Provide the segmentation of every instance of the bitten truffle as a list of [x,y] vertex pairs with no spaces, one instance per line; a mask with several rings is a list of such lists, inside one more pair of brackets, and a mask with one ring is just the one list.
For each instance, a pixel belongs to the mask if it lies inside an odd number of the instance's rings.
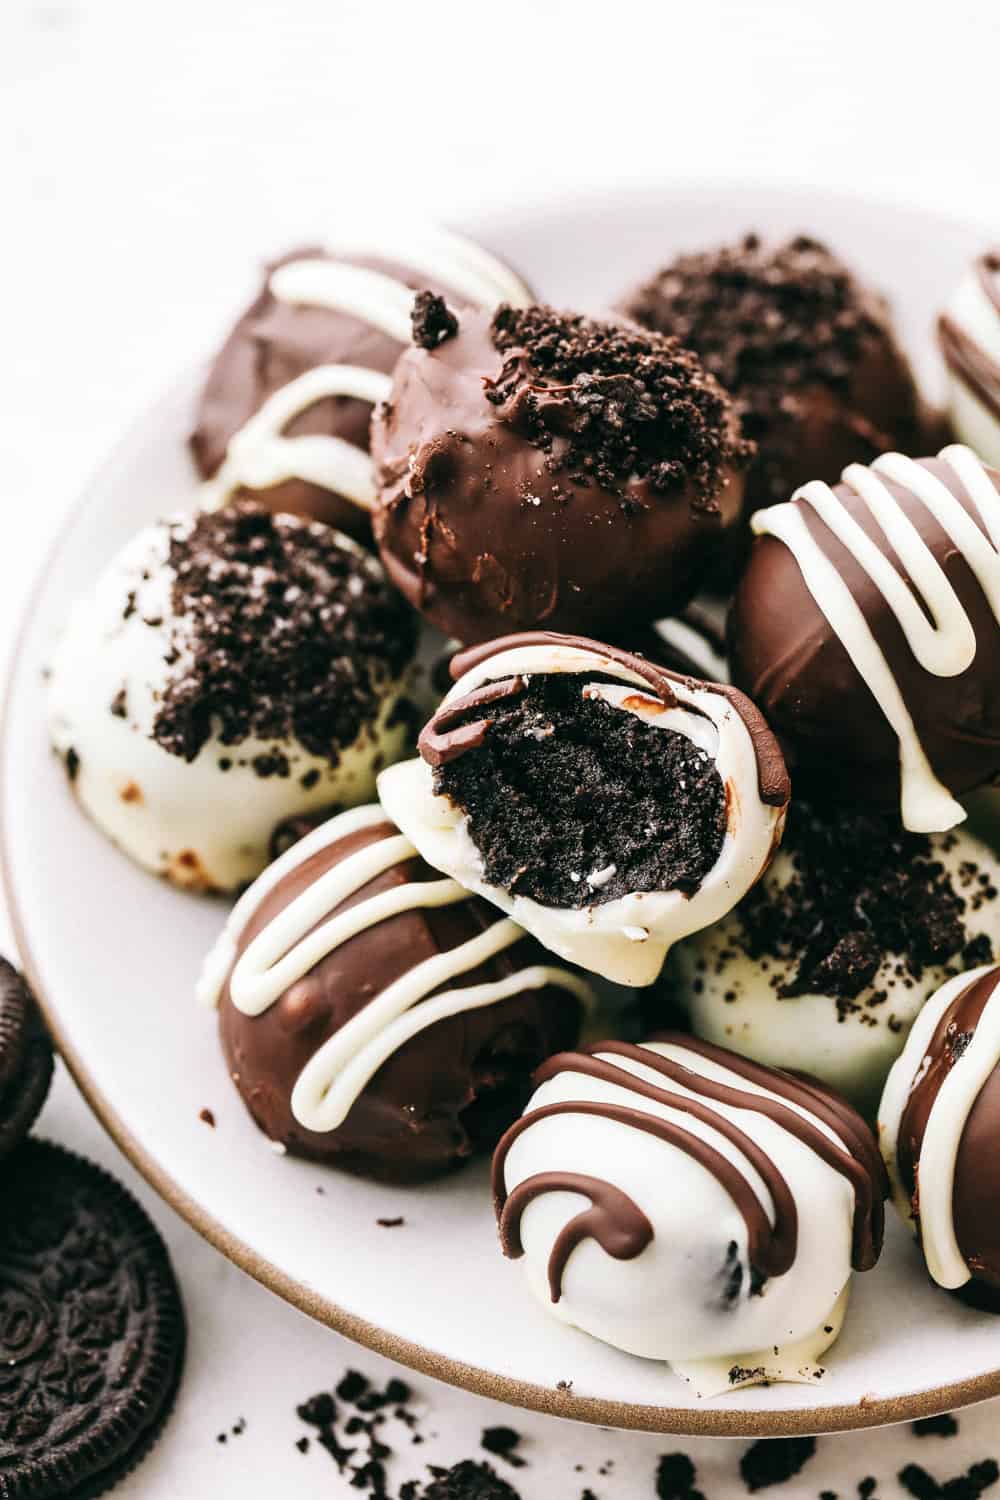
[[996,1148],[1000,1132],[1000,968],[990,964],[950,978],[928,1001],[914,1025],[904,1051],[889,1076],[879,1114],[880,1139],[900,1214],[917,1234],[932,1280],[978,1307],[1000,1313],[1000,1154]]
[[480,246],[447,230],[406,219],[399,227],[359,226],[355,233],[342,233],[326,246],[293,251],[266,268],[263,287],[236,324],[211,366],[200,400],[190,449],[207,484],[204,499],[213,506],[250,495],[274,510],[301,514],[333,524],[362,540],[370,540],[369,512],[374,493],[367,443],[372,405],[387,396],[391,369],[411,337],[413,293],[423,288],[456,304],[491,309],[503,300],[520,306],[530,300],[530,292],[517,275]]
[[177,517],[149,526],[127,544],[78,604],[53,655],[48,704],[50,732],[80,803],[97,824],[135,860],[179,885],[202,890],[233,890],[256,876],[267,862],[271,833],[282,820],[335,804],[351,806],[371,797],[377,769],[406,751],[412,719],[405,693],[416,633],[414,618],[371,556],[332,529],[242,502],[216,514]]
[[591,993],[583,978],[552,962],[514,923],[427,866],[376,805],[340,814],[291,847],[242,897],[202,971],[201,998],[219,1004],[221,1040],[231,1074],[250,1112],[267,1136],[290,1151],[370,1176],[400,1181],[436,1176],[493,1144],[527,1099],[532,1069],[555,1049],[572,1044]]
[[[845,1094],[872,1117],[885,1079],[925,1001],[948,975],[1000,955],[1000,866],[986,845],[962,830],[928,836],[904,832],[894,818],[845,808],[824,817],[798,797],[791,804],[782,848],[765,876],[724,921],[678,946],[674,954],[673,985],[697,1034],[767,1064],[808,1071]],[[651,999],[646,1022],[656,1025],[656,1008]]]
[[379,494],[372,524],[388,574],[408,599],[447,634],[465,643],[536,626],[593,632],[645,623],[685,605],[709,567],[727,527],[740,513],[746,452],[729,399],[688,349],[656,334],[541,307],[501,307],[495,315],[459,313],[457,332],[404,353],[395,369],[391,394],[372,420],[372,448]]
[[758,704],[782,742],[798,791],[817,801],[897,809],[906,827],[917,832],[945,831],[966,816],[956,798],[1000,772],[1000,533],[1000,473],[987,469],[969,448],[953,444],[931,459],[915,460],[887,453],[868,468],[852,464],[834,489],[817,480],[804,486],[792,501],[756,513],[752,522],[757,537],[730,614],[732,680]]
[[680,255],[625,300],[622,311],[643,326],[678,338],[698,353],[704,364],[735,399],[744,435],[757,445],[756,457],[747,479],[746,511],[787,499],[799,485],[813,478],[834,482],[848,462],[869,462],[887,449],[913,450],[920,430],[920,405],[909,366],[895,339],[886,301],[856,280],[848,268],[824,245],[804,235],[772,247],[750,234],[739,243],[700,253]]
[[537,1087],[522,1118],[503,1136],[494,1159],[494,1189],[502,1247],[508,1256],[524,1256],[530,1288],[553,1315],[633,1354],[666,1360],[704,1396],[758,1381],[789,1379],[817,1383],[817,1361],[839,1334],[852,1271],[874,1266],[880,1252],[887,1185],[876,1143],[868,1127],[843,1100],[811,1080],[756,1065],[703,1042],[669,1032],[639,1045],[611,1041],[552,1057],[536,1074]]
[[950,417],[958,438],[976,451],[989,464],[1000,468],[1000,246],[977,257],[938,323],[938,343],[948,371],[950,399]]
[[779,748],[752,703],[730,688],[685,677],[602,643],[541,632],[509,637],[463,652],[451,665],[455,685],[419,738],[420,758],[382,773],[379,790],[385,806],[430,863],[497,904],[553,951],[606,977],[632,986],[652,983],[672,942],[723,917],[765,870],[780,836],[790,788]]

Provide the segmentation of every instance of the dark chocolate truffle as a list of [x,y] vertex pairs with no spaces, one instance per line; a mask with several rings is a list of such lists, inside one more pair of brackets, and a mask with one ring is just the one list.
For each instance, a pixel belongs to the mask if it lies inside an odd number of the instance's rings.
[[900,808],[906,828],[922,832],[947,830],[965,815],[954,797],[984,783],[1000,769],[1000,556],[1000,474],[985,468],[970,449],[952,445],[935,458],[914,462],[897,454],[884,455],[869,468],[853,464],[835,490],[818,481],[805,486],[795,500],[757,513],[752,522],[758,536],[733,604],[730,625],[732,678],[760,706],[782,742],[799,789],[818,801]]
[[388,1181],[418,1180],[440,1174],[492,1145],[530,1093],[531,1072],[545,1056],[574,1040],[591,990],[580,977],[555,964],[517,925],[427,866],[376,805],[340,815],[299,841],[263,874],[240,901],[204,968],[202,996],[219,999],[222,1046],[234,1081],[256,1122],[270,1139],[295,1153]]
[[869,462],[887,449],[913,450],[920,428],[920,408],[913,377],[894,336],[887,305],[880,296],[857,281],[845,265],[821,243],[802,235],[772,248],[751,233],[735,245],[678,257],[625,300],[622,311],[645,327],[677,337],[699,354],[704,364],[735,399],[746,437],[757,443],[757,455],[746,483],[746,511],[789,498],[800,484],[816,478],[833,482],[850,461]]
[[[190,449],[204,478],[217,477],[235,437],[227,473],[213,486],[217,501],[250,495],[271,507],[329,522],[362,540],[370,539],[368,509],[373,495],[367,453],[371,405],[386,393],[389,373],[410,337],[412,293],[420,288],[446,294],[453,303],[491,308],[503,299],[525,303],[531,294],[515,274],[479,246],[443,229],[409,224],[397,234],[363,233],[327,249],[312,247],[293,251],[267,267],[260,293],[238,321],[212,364],[201,397]],[[258,413],[272,397],[277,401],[262,425]],[[314,440],[296,447],[298,436]]]
[[510,637],[464,652],[451,664],[456,683],[419,738],[420,758],[384,772],[378,785],[385,807],[431,863],[500,906],[556,953],[627,985],[652,983],[672,942],[725,915],[766,868],[780,835],[788,794],[788,779],[776,743],[753,705],[734,689],[681,676],[636,655],[583,638],[539,632]]
[[458,331],[429,347],[410,348],[396,366],[390,398],[372,420],[372,448],[379,491],[373,526],[387,572],[406,597],[448,634],[466,643],[538,624],[566,630],[613,631],[669,613],[691,598],[742,503],[742,468],[748,456],[729,400],[692,353],[660,335],[538,307],[503,307],[495,314],[460,314]]
[[880,1111],[880,1135],[898,1209],[918,1235],[932,1280],[978,1306],[1000,1312],[1000,1085],[1000,967],[990,965],[953,977],[928,1001],[911,1032],[907,1046],[888,1079]]

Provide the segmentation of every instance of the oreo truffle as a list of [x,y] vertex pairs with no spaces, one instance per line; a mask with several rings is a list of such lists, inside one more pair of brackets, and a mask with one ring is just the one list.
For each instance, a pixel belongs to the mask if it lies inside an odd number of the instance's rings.
[[410,339],[413,292],[422,289],[445,294],[457,305],[492,308],[505,299],[517,305],[530,301],[530,292],[517,275],[483,248],[450,231],[406,219],[399,228],[371,226],[340,234],[325,247],[295,250],[267,267],[262,288],[236,324],[212,364],[200,400],[190,445],[197,467],[206,479],[205,502],[216,507],[232,498],[253,497],[270,508],[317,518],[370,542],[369,512],[374,492],[367,442],[372,405],[387,396],[391,369]]
[[129,541],[77,605],[52,660],[48,698],[50,733],[81,805],[103,831],[138,862],[182,887],[232,891],[255,877],[266,864],[272,831],[282,820],[334,805],[351,806],[370,798],[377,769],[407,749],[411,718],[405,693],[417,624],[370,554],[330,528],[242,502],[214,515],[178,516],[149,526]]
[[1000,246],[977,257],[938,322],[938,344],[948,372],[950,418],[957,437],[976,451],[989,464],[1000,468]]
[[852,464],[834,489],[817,480],[805,485],[792,501],[758,512],[752,519],[757,539],[731,608],[730,639],[733,680],[760,706],[782,743],[799,792],[821,801],[899,810],[905,827],[917,832],[945,831],[966,816],[957,798],[1000,772],[1000,678],[995,669],[1000,643],[1000,473],[987,469],[969,448],[952,444],[935,458],[916,460],[888,453],[868,468]]
[[672,942],[723,917],[765,870],[781,834],[790,787],[778,747],[755,707],[737,691],[668,671],[639,656],[587,639],[539,632],[510,637],[461,653],[450,666],[455,684],[419,738],[419,757],[381,773],[378,790],[386,809],[431,864],[497,904],[556,954],[627,986],[652,983]]
[[912,1029],[905,1049],[889,1076],[879,1114],[880,1138],[899,1212],[916,1233],[932,1280],[978,1307],[1000,1313],[1000,1166],[996,1147],[1000,1130],[1000,967],[987,965],[953,976],[928,1001]]
[[547,1054],[576,1040],[582,1009],[593,997],[583,978],[552,962],[516,925],[427,865],[376,804],[338,815],[293,846],[242,896],[202,972],[201,997],[218,1003],[222,1046],[233,1079],[260,1130],[289,1151],[376,1178],[405,1182],[439,1175],[493,1144],[528,1098],[531,1071]]
[[771,246],[752,233],[734,245],[677,257],[624,300],[623,311],[642,326],[677,338],[697,352],[705,366],[734,398],[745,436],[756,444],[756,457],[746,483],[746,512],[789,498],[798,485],[817,478],[833,482],[849,462],[869,462],[887,449],[913,450],[921,428],[920,404],[910,368],[896,341],[886,300],[860,282],[825,245],[805,235]]
[[691,352],[669,339],[614,322],[602,322],[540,306],[503,306],[494,315],[459,313],[457,331],[408,349],[395,368],[389,400],[375,412],[371,431],[378,495],[372,524],[388,575],[406,597],[445,633],[468,645],[513,630],[540,626],[583,631],[619,630],[680,608],[693,595],[740,510],[747,453],[729,400]]
[[[1000,955],[1000,866],[989,848],[963,830],[931,835],[908,834],[895,819],[853,808],[824,815],[797,797],[790,808],[782,847],[767,874],[723,922],[675,949],[672,987],[687,1010],[694,1033],[766,1064],[807,1071],[845,1094],[868,1115],[874,1115],[883,1083],[927,997],[950,975]],[[655,1003],[646,1015],[655,1024]]]
[[795,1379],[815,1386],[824,1372],[817,1362],[841,1331],[852,1269],[872,1268],[881,1250],[887,1182],[874,1136],[848,1104],[812,1080],[757,1065],[696,1039],[668,1032],[643,1043],[604,1042],[550,1058],[536,1073],[537,1087],[524,1114],[500,1142],[494,1160],[494,1190],[502,1247],[508,1256],[524,1258],[530,1288],[551,1314],[629,1353],[667,1361],[705,1397],[757,1382]]

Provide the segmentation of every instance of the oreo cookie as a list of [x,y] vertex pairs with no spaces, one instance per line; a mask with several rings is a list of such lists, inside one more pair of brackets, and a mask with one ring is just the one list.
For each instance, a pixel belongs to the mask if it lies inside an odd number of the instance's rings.
[[38,1008],[24,980],[6,960],[0,957],[0,1160],[17,1147],[34,1122],[48,1093],[53,1071],[53,1053]]
[[142,1208],[117,1181],[93,1164],[49,1142],[32,1139],[23,1143],[0,1167],[0,1494],[6,1500],[96,1500],[134,1467],[154,1443],[172,1407],[183,1364],[186,1325],[179,1291],[163,1241]]

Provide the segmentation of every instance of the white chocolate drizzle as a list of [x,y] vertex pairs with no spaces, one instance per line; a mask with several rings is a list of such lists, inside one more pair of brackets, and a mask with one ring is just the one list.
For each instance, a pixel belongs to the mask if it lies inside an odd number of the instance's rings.
[[[375,495],[373,466],[366,450],[334,435],[285,436],[285,429],[294,419],[322,400],[345,397],[377,404],[387,399],[392,380],[380,371],[335,363],[310,370],[272,394],[230,440],[220,470],[201,487],[201,505],[208,510],[221,507],[241,488],[263,490],[296,478],[336,493],[363,509],[371,509]],[[531,300],[528,289],[513,272],[480,247],[451,232],[433,226],[407,225],[402,231],[386,226],[329,242],[330,253],[399,260],[473,304],[489,308],[504,299],[521,307]],[[273,297],[289,305],[318,307],[353,316],[404,346],[410,341],[413,289],[394,277],[365,267],[319,257],[308,257],[276,267],[268,281]]]
[[998,980],[983,1009],[968,1046],[949,1069],[936,1094],[927,1119],[919,1151],[919,1235],[929,1274],[942,1287],[953,1290],[967,1284],[973,1275],[956,1237],[953,1208],[954,1179],[960,1147],[968,1118],[983,1086],[1000,1062],[1000,971],[988,964],[953,978],[938,990],[920,1014],[902,1058],[896,1063],[885,1088],[880,1122],[883,1150],[892,1174],[896,1204],[905,1218],[913,1218],[908,1197],[900,1182],[895,1160],[900,1126],[908,1100],[922,1080],[931,1061],[929,1050],[936,1032],[947,1011],[976,983],[996,973]]
[[915,832],[945,831],[964,819],[965,811],[939,779],[930,764],[900,686],[862,610],[843,577],[809,529],[801,507],[808,504],[869,577],[900,626],[913,657],[923,670],[940,677],[956,676],[970,668],[978,645],[967,613],[939,563],[883,479],[903,488],[931,514],[971,569],[996,620],[1000,623],[1000,496],[980,460],[965,446],[951,445],[939,453],[969,497],[986,530],[986,536],[956,496],[929,470],[898,453],[884,454],[869,468],[853,463],[841,477],[869,511],[912,583],[912,590],[891,558],[870,538],[829,485],[815,480],[798,489],[792,501],[757,512],[750,521],[755,534],[769,534],[784,542],[796,558],[805,585],[875,698],[899,742],[903,826]]
[[[380,874],[416,856],[416,848],[402,835],[382,837],[332,866],[280,912],[237,957],[239,937],[263,901],[289,873],[318,852],[362,829],[388,823],[384,810],[375,804],[338,815],[302,839],[271,865],[238,902],[203,967],[197,993],[203,1002],[217,1005],[228,975],[231,1001],[245,1016],[259,1016],[343,942],[400,913],[468,901],[469,893],[455,880],[409,881],[376,894],[342,912],[341,905]],[[291,1092],[292,1113],[305,1129],[326,1133],[339,1127],[378,1068],[412,1037],[442,1019],[503,1001],[526,991],[553,985],[571,992],[586,1009],[593,999],[589,984],[564,968],[545,964],[529,965],[493,982],[442,989],[524,938],[524,930],[508,918],[502,918],[463,943],[413,965],[328,1038],[304,1067]]]

